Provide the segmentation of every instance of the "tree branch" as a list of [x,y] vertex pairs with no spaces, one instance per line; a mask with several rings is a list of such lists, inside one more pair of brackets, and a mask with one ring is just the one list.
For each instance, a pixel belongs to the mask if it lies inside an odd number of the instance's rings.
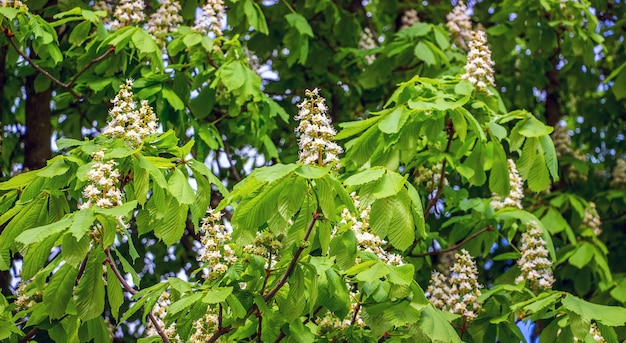
[[[292,271],[294,270],[297,263],[303,251],[305,250],[306,246],[302,244],[298,249],[289,265],[279,282],[275,285],[273,289],[264,296],[264,300],[267,301],[269,300],[283,287]],[[313,218],[303,238],[304,242],[307,242],[309,237],[316,222],[320,217],[320,215],[317,211],[312,214]]]
[[11,45],[19,55],[23,58],[35,69],[55,83],[69,92],[75,99],[85,99],[84,95],[75,91],[72,87],[80,76],[93,65],[103,60],[116,50],[112,45],[104,54],[88,62],[69,82],[65,83],[61,81],[37,64],[23,51],[18,46],[14,39],[14,33],[6,28],[3,32]]
[[[117,268],[115,264],[109,249],[108,248],[104,250],[108,258],[103,262],[110,265],[115,275],[118,279],[125,290],[133,295],[139,292],[128,284],[128,283],[121,274]],[[151,311],[148,313],[148,317],[157,331],[161,337],[164,343],[170,343],[170,340],[161,327],[154,316]]]
[[[302,253],[307,248],[304,245],[299,247],[289,265],[281,278],[271,291],[262,298],[266,302],[272,299],[275,294],[283,287],[292,271],[293,271]],[[205,342],[210,343],[214,343],[223,335],[232,330],[232,325],[221,327],[219,324],[219,317],[218,320],[218,330]],[[310,235],[315,224],[320,217],[319,211],[317,211],[312,214],[313,217],[311,222],[306,231],[303,241],[307,242]],[[255,304],[247,313],[245,317],[246,318],[259,309]]]
[[[447,160],[445,157],[442,162],[441,173],[438,186],[435,195],[432,197],[427,206],[424,215],[424,220],[426,220],[430,214],[430,210],[434,207],[441,196],[442,189],[445,184],[445,169],[447,165]],[[446,147],[443,153],[449,153],[454,134],[455,132],[452,120],[449,119],[446,126],[446,130],[448,134],[448,137]]]
[[415,254],[409,254],[406,256],[413,257],[423,257],[436,255],[456,250],[457,249],[465,244],[481,235],[482,233],[493,230],[493,226],[490,225],[476,232],[465,239],[464,240],[445,249],[435,250],[430,251],[425,253]]

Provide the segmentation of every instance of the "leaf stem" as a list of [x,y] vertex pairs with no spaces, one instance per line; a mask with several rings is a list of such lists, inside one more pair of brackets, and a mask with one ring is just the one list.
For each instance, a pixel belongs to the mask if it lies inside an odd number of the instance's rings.
[[435,250],[430,251],[425,253],[415,254],[409,254],[406,256],[413,257],[423,257],[436,255],[447,252],[453,251],[457,249],[465,244],[481,235],[482,233],[493,230],[493,226],[490,225],[476,232],[465,239],[464,240],[445,249]]
[[293,7],[291,6],[287,0],[283,0],[283,2],[288,8],[292,13],[297,14],[297,13]]
[[[128,284],[128,283],[121,274],[117,268],[115,264],[109,249],[107,248],[105,251],[107,257],[103,262],[110,265],[115,275],[118,279],[125,290],[133,295],[139,292]],[[164,343],[171,343],[168,337],[163,330],[157,321],[151,310],[148,314],[148,317],[157,331],[161,337]]]

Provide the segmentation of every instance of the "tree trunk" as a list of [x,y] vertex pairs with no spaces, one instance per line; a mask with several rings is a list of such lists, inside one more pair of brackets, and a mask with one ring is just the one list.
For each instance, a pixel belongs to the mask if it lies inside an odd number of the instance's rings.
[[47,161],[51,156],[51,112],[50,103],[52,95],[52,89],[50,88],[36,94],[34,84],[37,73],[27,77],[25,86],[26,92],[25,108],[26,116],[26,132],[24,138],[25,149],[24,156],[24,168],[28,170],[32,170],[41,168],[45,166]]

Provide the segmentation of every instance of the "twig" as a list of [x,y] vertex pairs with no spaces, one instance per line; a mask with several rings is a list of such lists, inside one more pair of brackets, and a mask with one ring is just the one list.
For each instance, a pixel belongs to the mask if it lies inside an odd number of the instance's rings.
[[476,232],[465,239],[464,240],[445,249],[435,250],[430,251],[425,253],[417,254],[409,254],[406,256],[413,257],[423,257],[436,255],[447,252],[454,251],[468,242],[474,239],[483,233],[489,231],[493,231],[493,226],[490,225]]
[[31,338],[32,338],[39,332],[39,328],[35,327],[29,331],[26,335],[19,340],[18,343],[24,343],[29,342]]
[[52,81],[68,91],[75,99],[85,99],[84,95],[75,91],[72,87],[73,85],[81,75],[93,65],[103,60],[113,52],[115,51],[115,47],[111,46],[104,54],[88,62],[69,82],[65,83],[61,81],[33,61],[33,59],[20,49],[14,39],[14,33],[6,28],[3,32],[11,45],[21,57],[25,59],[31,66]]
[[351,319],[350,326],[354,325],[356,322],[357,317],[361,307],[361,303],[363,299],[364,293],[361,293],[358,301],[355,307],[353,315]]
[[[272,299],[275,294],[283,287],[292,271],[294,270],[299,258],[306,247],[304,246],[299,247],[282,277],[270,292],[263,297],[263,300],[267,302]],[[223,335],[232,330],[232,325],[221,327],[218,323],[218,329],[205,343],[214,343]],[[317,211],[312,214],[313,218],[305,234],[303,241],[307,242],[310,235],[315,224],[320,217],[319,211]],[[255,304],[246,314],[246,318],[258,310],[258,306]],[[218,322],[219,324],[219,317]]]
[[[283,287],[292,271],[294,270],[297,263],[301,254],[305,250],[306,246],[304,244],[299,247],[285,272],[282,277],[272,290],[264,296],[264,300],[267,301],[269,300]],[[316,222],[320,217],[320,215],[317,211],[312,214],[313,218],[307,230],[303,239],[304,242],[307,242],[309,237]]]
[[[108,258],[103,262],[110,265],[115,275],[118,279],[122,285],[125,290],[134,295],[139,292],[128,284],[128,283],[121,274],[117,268],[115,264],[109,249],[108,248],[104,250]],[[157,331],[161,337],[164,343],[170,343],[170,340],[161,327],[154,316],[151,311],[148,313],[148,317]]]
[[89,250],[86,255],[82,262],[76,278],[75,285],[76,286],[77,286],[85,271],[86,267],[90,254],[91,250]]

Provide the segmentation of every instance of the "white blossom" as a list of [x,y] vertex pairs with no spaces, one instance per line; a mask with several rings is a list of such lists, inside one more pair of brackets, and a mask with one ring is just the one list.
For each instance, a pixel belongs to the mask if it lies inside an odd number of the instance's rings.
[[204,316],[198,320],[194,321],[193,326],[194,332],[189,339],[189,342],[194,343],[200,343],[207,342],[213,335],[217,331],[218,327],[218,317],[217,308],[209,306]]
[[[328,310],[322,317],[317,319],[316,323],[320,329],[320,333],[324,335],[338,331],[343,331],[347,329],[352,325],[359,327],[365,327],[366,325],[362,318],[360,308],[361,308],[359,302],[360,294],[359,290],[351,288],[349,284],[346,285],[349,290],[351,306],[350,310],[344,318],[340,318]],[[356,316],[354,311],[358,311]],[[353,316],[354,318],[354,324],[353,321]]]
[[225,16],[225,12],[223,0],[207,0],[206,4],[201,8],[201,13],[196,20],[193,30],[206,34],[213,33],[217,37],[223,36],[222,28],[221,26]]
[[[373,49],[377,47],[377,45],[372,32],[369,28],[364,28],[359,40],[358,47],[363,50],[369,50]],[[365,55],[365,59],[368,64],[372,64],[375,60],[376,56],[372,54]]]
[[114,106],[109,112],[111,118],[106,127],[102,130],[102,134],[111,137],[121,138],[125,140],[129,146],[135,148],[142,144],[144,138],[157,132],[158,124],[155,113],[146,100],[140,100],[139,110],[137,104],[133,99],[133,93],[131,89],[133,81],[127,79],[126,84],[120,85],[120,90],[112,102]]
[[517,170],[516,164],[512,159],[508,159],[507,163],[509,170],[509,178],[510,190],[509,195],[502,199],[500,195],[494,194],[491,203],[491,207],[497,210],[507,207],[515,207],[519,209],[523,208],[521,203],[524,197],[523,188],[523,182]]
[[463,249],[460,254],[455,254],[456,262],[452,267],[448,277],[441,273],[436,271],[432,273],[430,284],[427,291],[430,302],[437,308],[461,315],[465,320],[470,321],[476,318],[481,308],[481,305],[478,299],[481,294],[480,289],[484,287],[478,283],[478,271],[475,263],[467,251]]
[[416,10],[412,8],[404,11],[401,18],[401,23],[400,30],[408,28],[417,23],[420,21],[417,10]]
[[[182,342],[182,341],[176,332],[175,323],[166,327],[164,320],[167,313],[169,307],[171,303],[170,298],[169,290],[165,290],[160,296],[157,302],[154,306],[152,312],[155,318],[158,325],[163,331],[168,338],[173,342]],[[146,329],[145,334],[147,337],[154,336],[158,336],[159,334],[157,330],[152,321],[148,320],[146,324]]]
[[615,167],[613,170],[612,174],[612,178],[610,182],[610,186],[616,188],[624,187],[626,184],[626,161],[622,159],[618,159]]
[[139,24],[145,20],[145,16],[144,11],[145,5],[143,0],[120,0],[113,12],[113,19],[110,24],[112,29],[118,29],[125,26],[129,26],[135,24]]
[[455,41],[459,46],[465,50],[467,50],[468,43],[472,40],[472,25],[470,17],[467,13],[467,7],[462,0],[458,2],[458,3],[450,13],[445,16],[447,21],[446,25],[456,38]]
[[546,242],[541,238],[542,230],[534,221],[527,222],[527,231],[522,234],[520,250],[522,254],[521,258],[516,262],[522,271],[522,274],[515,279],[515,283],[520,283],[527,279],[531,289],[550,289],[555,280],[552,274],[552,262],[549,258],[549,251],[545,248]]
[[295,119],[299,121],[299,124],[295,131],[299,133],[299,162],[306,164],[321,166],[331,165],[335,169],[339,169],[340,165],[338,155],[343,152],[342,148],[334,142],[336,132],[332,125],[331,119],[327,115],[328,108],[325,103],[325,99],[319,95],[319,91],[316,87],[313,91],[305,90],[305,99],[298,106],[300,110]]
[[93,164],[87,173],[88,179],[90,183],[84,187],[82,195],[86,200],[78,208],[85,209],[95,205],[104,208],[109,208],[121,205],[123,196],[122,191],[118,188],[120,173],[115,167],[117,164],[114,160],[103,161],[104,155],[104,151],[100,150],[92,153]]
[[[362,204],[354,191],[351,195],[355,207],[357,211],[356,215],[352,213],[346,208],[342,209],[341,220],[334,229],[333,234],[334,236],[339,228],[347,224],[349,224],[357,239],[357,247],[358,251],[367,252],[374,254],[382,261],[390,265],[400,266],[404,264],[401,256],[387,251],[383,247],[388,243],[379,236],[371,231],[369,225],[371,206]],[[360,258],[357,257],[356,262],[360,264]]]
[[28,10],[28,9],[27,5],[23,2],[19,0],[0,0],[0,7],[10,7],[20,9]]
[[589,206],[585,208],[585,211],[581,226],[592,230],[597,237],[602,233],[601,225],[602,225],[601,219],[597,211],[595,203],[590,201]]
[[461,77],[466,80],[470,81],[478,91],[486,91],[488,95],[492,94],[487,90],[487,86],[495,86],[494,71],[493,69],[494,63],[491,58],[491,52],[488,46],[485,31],[477,30],[472,32],[472,38],[469,42],[469,46],[470,50],[468,54],[467,61],[465,68],[465,72]]
[[449,184],[447,179],[445,176],[445,171],[443,171],[443,166],[441,162],[440,162],[429,168],[423,165],[419,166],[416,174],[415,181],[418,184],[425,184],[427,190],[431,191],[436,190],[439,186],[442,174],[442,171],[444,176],[443,183],[444,186]]
[[228,266],[233,264],[237,261],[237,257],[231,246],[226,243],[231,240],[231,235],[223,224],[220,223],[221,217],[221,213],[209,208],[207,216],[203,220],[200,230],[202,247],[201,246],[197,260],[207,264],[209,271],[205,278],[211,280],[217,279],[226,272]]
[[271,231],[267,230],[262,232],[257,232],[256,236],[252,244],[244,246],[243,252],[263,257],[266,261],[265,266],[266,269],[270,269],[280,260],[280,256],[279,252],[282,247],[282,241],[285,237],[285,234],[274,235]]
[[160,0],[160,6],[155,13],[151,14],[147,23],[147,30],[155,39],[159,46],[164,47],[166,43],[167,35],[176,31],[177,26],[183,22],[183,17],[179,14],[181,10],[181,6],[179,2],[175,0]]

